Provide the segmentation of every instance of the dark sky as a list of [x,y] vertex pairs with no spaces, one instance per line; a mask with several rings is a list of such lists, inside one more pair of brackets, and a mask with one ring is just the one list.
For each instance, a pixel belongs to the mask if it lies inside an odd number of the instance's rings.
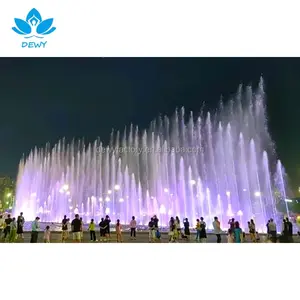
[[278,155],[285,165],[289,175],[295,185],[300,178],[298,171],[300,163],[299,147],[300,143],[300,127],[298,118],[300,113],[300,59],[295,58],[145,58],[2,58],[0,61],[0,91],[1,107],[0,130],[0,174],[15,176],[17,172],[17,164],[23,152],[27,153],[34,145],[42,146],[48,141],[54,143],[60,138],[85,137],[87,141],[92,141],[98,136],[107,141],[112,128],[123,130],[124,126],[133,123],[147,128],[148,123],[160,113],[172,114],[176,106],[185,106],[187,110],[199,111],[203,100],[211,107],[215,107],[222,94],[226,98],[237,90],[239,82],[256,84],[263,73],[266,87],[270,130],[277,147]]

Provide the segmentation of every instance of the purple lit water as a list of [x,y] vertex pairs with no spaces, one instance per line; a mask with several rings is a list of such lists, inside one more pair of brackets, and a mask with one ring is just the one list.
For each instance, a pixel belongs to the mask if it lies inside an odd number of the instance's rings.
[[174,117],[160,117],[152,122],[148,130],[139,131],[138,127],[131,126],[122,133],[112,133],[110,145],[105,147],[98,138],[93,144],[85,145],[83,141],[72,141],[69,145],[62,139],[52,149],[48,143],[44,149],[34,149],[27,158],[20,162],[18,175],[15,213],[23,212],[27,220],[33,220],[38,214],[44,222],[59,222],[65,214],[72,218],[77,212],[87,221],[93,217],[97,223],[104,215],[109,214],[114,222],[119,218],[123,224],[128,224],[133,214],[140,225],[147,224],[152,214],[157,214],[162,226],[166,225],[170,216],[188,217],[193,227],[197,218],[203,216],[210,229],[214,216],[218,216],[223,226],[227,226],[228,219],[234,217],[245,227],[249,219],[254,218],[259,230],[264,230],[267,220],[272,217],[277,219],[274,194],[275,186],[285,198],[285,185],[282,173],[283,167],[277,161],[272,141],[268,132],[263,84],[262,78],[257,89],[254,93],[251,87],[239,88],[234,98],[225,104],[221,102],[217,111],[213,113],[201,111],[196,118],[192,112],[187,117],[184,108],[175,111]]

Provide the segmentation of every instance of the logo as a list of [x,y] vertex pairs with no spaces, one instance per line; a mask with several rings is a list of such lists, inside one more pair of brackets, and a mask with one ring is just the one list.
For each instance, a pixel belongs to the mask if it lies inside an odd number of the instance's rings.
[[[41,14],[33,7],[27,15],[25,20],[17,18],[14,19],[16,27],[12,27],[12,30],[26,39],[32,39],[34,38],[39,39],[43,39],[50,34],[56,30],[56,27],[52,27],[53,22],[54,18],[45,19],[47,20],[42,20]],[[35,42],[34,40],[29,42],[22,42],[22,48],[45,48],[47,41]]]

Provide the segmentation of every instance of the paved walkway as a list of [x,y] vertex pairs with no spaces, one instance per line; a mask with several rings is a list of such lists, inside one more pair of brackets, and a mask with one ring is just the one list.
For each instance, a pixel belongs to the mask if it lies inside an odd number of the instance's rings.
[[[123,243],[149,243],[148,234],[147,232],[137,232],[137,236],[136,240],[131,240],[129,232],[123,232]],[[61,232],[52,232],[51,237],[51,243],[61,243]],[[216,236],[213,234],[208,234],[207,243],[216,243]],[[18,243],[22,242],[29,243],[30,241],[30,232],[26,232],[24,235],[24,241],[15,241]],[[91,243],[90,238],[89,232],[84,232],[84,236],[83,243]],[[162,233],[161,242],[164,243],[168,243],[169,238],[167,233]],[[116,244],[116,237],[115,233],[111,233],[111,242]],[[39,235],[38,242],[41,243],[43,242],[43,232],[40,232]],[[190,243],[196,243],[195,238],[195,234],[191,235]],[[227,236],[222,234],[222,243],[227,243]],[[299,243],[300,238],[296,236],[294,238],[294,242]],[[261,235],[261,242],[265,242],[265,235]],[[71,234],[67,243],[73,243]],[[181,239],[178,243],[187,243],[187,241]],[[99,239],[99,232],[96,232],[97,236],[97,239]],[[249,244],[250,240],[247,235],[247,241]]]

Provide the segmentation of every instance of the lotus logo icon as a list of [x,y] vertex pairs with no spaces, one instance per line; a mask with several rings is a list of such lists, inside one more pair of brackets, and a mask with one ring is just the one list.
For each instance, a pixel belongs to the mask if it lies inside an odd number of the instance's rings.
[[[29,11],[26,18],[26,21],[18,18],[14,19],[16,27],[11,27],[13,31],[20,35],[24,36],[25,39],[35,38],[42,39],[56,30],[56,27],[52,27],[53,22],[53,18],[45,19],[47,20],[42,20],[41,14],[39,13],[37,9],[34,8]],[[21,47],[36,48],[45,47],[47,42],[38,42],[40,43],[32,42],[23,42]]]

